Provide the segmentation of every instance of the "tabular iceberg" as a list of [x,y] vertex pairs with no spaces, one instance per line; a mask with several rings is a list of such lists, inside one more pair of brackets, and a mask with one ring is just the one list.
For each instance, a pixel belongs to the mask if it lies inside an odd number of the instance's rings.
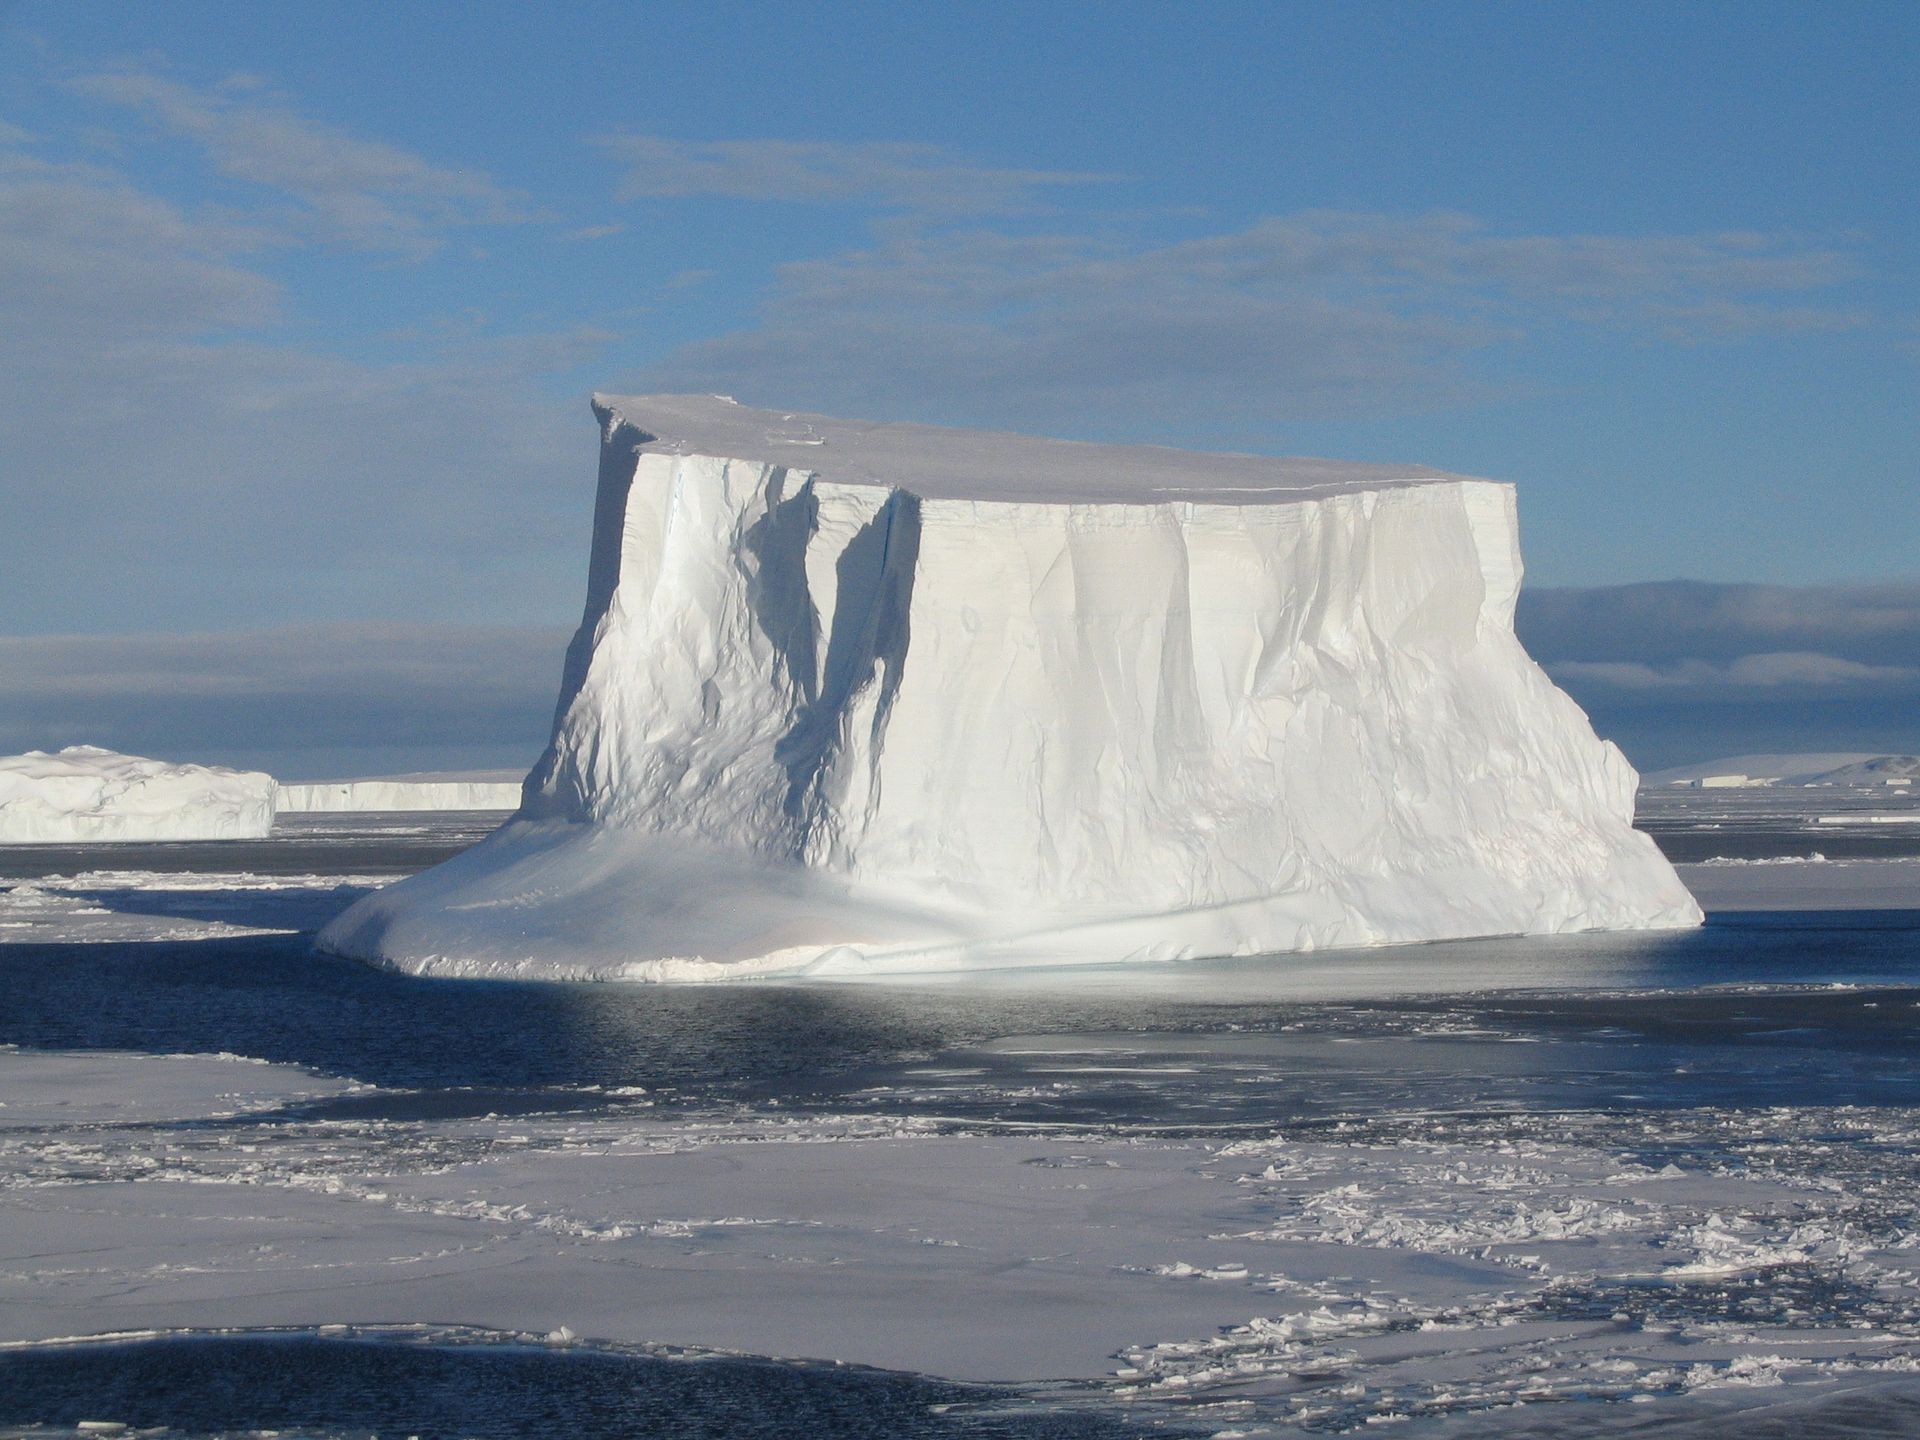
[[268,835],[274,820],[275,781],[264,773],[168,762],[121,754],[95,746],[75,745],[53,753],[34,751],[0,758],[0,844],[161,841],[259,838]]
[[1635,773],[1521,649],[1510,624],[1521,573],[1512,487],[1432,470],[1108,446],[748,409],[720,397],[595,397],[604,436],[586,614],[567,655],[553,736],[513,820],[475,850],[363,900],[322,933],[322,947],[427,974],[645,980],[860,974],[1242,954],[1501,934],[1694,926],[1701,913],[1650,840],[1631,828]]

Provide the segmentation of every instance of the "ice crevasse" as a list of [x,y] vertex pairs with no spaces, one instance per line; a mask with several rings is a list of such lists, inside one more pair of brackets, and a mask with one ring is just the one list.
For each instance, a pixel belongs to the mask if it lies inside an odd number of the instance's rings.
[[1235,955],[1508,934],[1695,926],[1701,913],[1650,839],[1631,828],[1635,772],[1521,648],[1511,624],[1521,574],[1513,487],[1426,469],[1100,445],[751,409],[714,396],[595,397],[603,442],[585,618],[567,654],[553,736],[512,820],[476,849],[362,900],[322,933],[322,948],[426,974],[651,980],[861,974]]

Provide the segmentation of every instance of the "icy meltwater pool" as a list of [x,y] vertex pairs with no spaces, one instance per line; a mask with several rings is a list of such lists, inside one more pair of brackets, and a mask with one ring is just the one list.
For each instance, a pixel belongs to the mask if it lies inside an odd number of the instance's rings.
[[1736,1409],[1755,1434],[1910,1434],[1920,1419],[1920,910],[1720,912],[1698,933],[1464,943],[1270,961],[988,976],[925,985],[646,987],[419,981],[309,954],[306,936],[353,897],[482,833],[485,817],[334,817],[263,842],[124,851],[1,852],[0,1148],[0,1433],[72,1434],[82,1419],[186,1433],[500,1435],[560,1415],[577,1434],[1055,1434],[1352,1431],[1398,1417],[1409,1435],[1693,1433]]

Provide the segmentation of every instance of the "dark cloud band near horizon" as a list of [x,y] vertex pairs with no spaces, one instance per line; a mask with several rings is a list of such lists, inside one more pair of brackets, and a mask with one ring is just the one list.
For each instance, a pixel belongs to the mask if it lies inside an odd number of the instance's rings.
[[[0,751],[91,743],[168,758],[259,767],[291,779],[530,764],[548,737],[567,628],[361,622],[228,633],[0,637]],[[1516,625],[1530,651],[1644,771],[1747,752],[1815,750],[1920,752],[1920,584],[1790,587],[1676,581],[1641,585],[1524,591]]]
[[1829,749],[1910,753],[1920,749],[1920,583],[1810,587],[1674,581],[1582,589],[1523,590],[1515,624],[1531,653],[1643,770],[1735,754]]
[[530,766],[548,735],[568,631],[564,627],[447,625],[363,622],[228,633],[0,637],[0,750],[51,749],[82,742],[171,759],[262,768],[284,779],[317,779],[423,770]]

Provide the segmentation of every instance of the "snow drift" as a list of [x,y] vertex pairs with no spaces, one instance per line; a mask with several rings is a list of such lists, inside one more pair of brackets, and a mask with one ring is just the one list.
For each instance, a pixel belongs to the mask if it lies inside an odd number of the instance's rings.
[[586,613],[567,656],[553,737],[515,818],[475,850],[360,902],[321,935],[325,949],[433,974],[648,979],[847,974],[1274,952],[1498,934],[1692,926],[1700,912],[1651,841],[1631,828],[1635,773],[1521,649],[1510,624],[1521,573],[1511,487],[1422,469],[1116,447],[753,410],[716,397],[595,398],[604,440]]
[[516,771],[485,771],[481,772],[439,772],[342,780],[288,783],[278,786],[276,804],[281,813],[330,812],[380,812],[516,810],[521,803],[523,779]]
[[60,843],[260,838],[270,833],[275,813],[275,782],[266,774],[132,757],[94,746],[76,745],[52,753],[37,751],[0,758],[0,843]]

